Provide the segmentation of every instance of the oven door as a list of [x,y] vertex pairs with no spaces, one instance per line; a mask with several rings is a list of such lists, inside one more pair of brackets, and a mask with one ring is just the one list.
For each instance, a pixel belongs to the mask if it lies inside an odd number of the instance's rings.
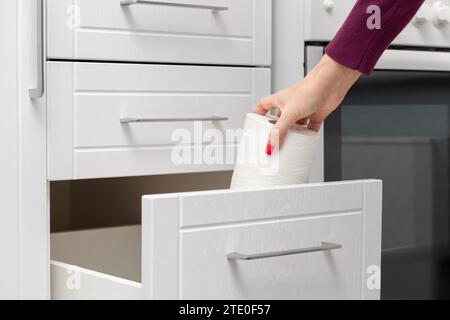
[[[319,155],[324,159],[323,170],[315,171],[316,178],[334,181],[370,178],[383,179],[382,278],[382,299],[450,298],[450,251],[449,240],[450,226],[449,149],[450,129],[450,52],[399,50],[386,51],[371,77],[362,77],[348,95],[342,106],[326,120],[324,127],[323,154]],[[311,69],[323,55],[324,46],[310,46],[306,48],[307,69]]]

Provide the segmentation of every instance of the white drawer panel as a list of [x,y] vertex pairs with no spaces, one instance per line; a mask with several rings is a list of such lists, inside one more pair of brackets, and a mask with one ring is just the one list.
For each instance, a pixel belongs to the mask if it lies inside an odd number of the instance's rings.
[[161,4],[204,5],[226,7],[227,10],[216,12],[207,9],[169,6],[145,3],[126,6],[121,5],[119,0],[47,0],[48,32],[48,57],[53,58],[125,61],[167,62],[188,63],[250,65],[270,65],[271,57],[271,0],[161,0]]
[[[235,150],[237,141],[226,141],[226,130],[242,128],[246,115],[258,98],[270,93],[270,70],[263,68],[242,68],[154,65],[82,63],[60,62],[48,62],[48,98],[49,180],[60,180],[205,171],[226,170],[232,168],[233,163],[213,164],[175,164],[171,159],[173,147],[182,145],[190,149],[200,148],[206,142],[194,137],[196,132],[204,133],[211,129],[218,131],[224,139],[212,142],[228,150]],[[208,118],[217,116],[227,118],[227,121],[121,123],[121,119],[129,117],[139,119],[159,119]],[[181,142],[173,135],[183,129],[192,140]]]
[[[368,268],[372,266],[380,267],[381,241],[381,181],[356,181],[273,188],[262,190],[202,192],[143,197],[143,263],[142,276],[144,298],[167,299],[379,299],[379,291],[367,286]],[[320,246],[323,241],[343,246],[338,249],[250,260],[230,260],[226,257],[231,253],[252,254],[277,253],[281,251],[302,249]],[[192,206],[193,198],[198,204],[201,200],[205,206]],[[230,218],[224,216],[224,212],[231,213]],[[188,219],[195,215],[199,215],[198,219]]]
[[[180,231],[180,240],[182,247],[180,285],[180,299],[343,299],[360,299],[361,292],[361,212],[337,214],[336,216],[328,215],[311,218],[250,223],[233,227],[214,227]],[[259,260],[241,260],[233,261],[226,258],[230,252],[253,254],[277,252],[287,250],[303,249],[320,246],[323,241],[341,245],[341,249],[300,254],[289,256],[268,258]]]
[[[361,209],[363,205],[362,201],[364,192],[362,184],[349,183],[341,182],[341,183],[327,185],[328,196],[324,202],[323,184],[311,184],[300,192],[295,188],[285,188],[281,191],[268,194],[261,198],[261,192],[243,192],[231,190],[227,193],[227,206],[217,206],[222,200],[223,194],[219,192],[212,192],[205,194],[198,194],[183,198],[184,213],[180,217],[180,226],[184,228],[195,227],[206,225],[232,223],[236,221],[251,221],[255,219],[255,211],[260,219],[281,219],[295,215],[305,215],[332,212],[357,211]],[[253,204],[248,209],[242,208],[244,202]]]

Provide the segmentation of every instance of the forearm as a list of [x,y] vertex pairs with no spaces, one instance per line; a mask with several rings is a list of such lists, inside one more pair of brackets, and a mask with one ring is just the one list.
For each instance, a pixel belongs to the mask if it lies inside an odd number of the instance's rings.
[[[384,51],[411,20],[425,0],[358,0],[355,5],[350,14],[341,28],[326,49],[326,53],[337,62],[349,68],[359,71],[364,74],[370,74]],[[380,28],[375,28],[368,20],[374,13],[368,12],[368,7],[375,5],[380,9]]]
[[323,97],[322,105],[335,106],[336,108],[338,104],[340,104],[347,93],[362,74],[358,71],[347,67],[337,62],[326,54],[325,54],[319,63],[307,76],[304,82],[310,86],[312,92],[316,92],[316,95]]

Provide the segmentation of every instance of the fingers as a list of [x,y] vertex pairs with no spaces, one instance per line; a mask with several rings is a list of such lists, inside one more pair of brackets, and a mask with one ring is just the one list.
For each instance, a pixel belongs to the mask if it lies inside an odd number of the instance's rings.
[[314,131],[318,132],[320,129],[322,125],[323,121],[311,120],[313,119],[311,119],[308,124],[308,129]]
[[269,155],[274,154],[275,150],[279,150],[283,144],[287,133],[290,127],[298,121],[297,117],[294,112],[289,112],[289,110],[285,110],[281,113],[280,117],[272,129],[269,136],[268,140],[266,153]]
[[261,99],[253,109],[254,113],[262,115],[266,115],[268,111],[272,110],[271,109],[279,107],[277,102],[274,96],[272,94],[271,96],[267,96]]
[[296,122],[300,125],[304,125],[305,127],[308,123],[309,119],[308,118],[304,118]]

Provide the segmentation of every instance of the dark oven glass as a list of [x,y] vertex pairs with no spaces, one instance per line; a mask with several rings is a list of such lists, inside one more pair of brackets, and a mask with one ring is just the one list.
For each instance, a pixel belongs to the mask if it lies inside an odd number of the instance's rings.
[[382,299],[413,299],[450,298],[449,195],[450,79],[450,73],[398,71],[376,71],[372,76],[362,78],[351,91],[340,109],[329,117],[325,125],[325,175],[327,181],[348,180],[367,178],[378,178],[383,180],[382,269]]

